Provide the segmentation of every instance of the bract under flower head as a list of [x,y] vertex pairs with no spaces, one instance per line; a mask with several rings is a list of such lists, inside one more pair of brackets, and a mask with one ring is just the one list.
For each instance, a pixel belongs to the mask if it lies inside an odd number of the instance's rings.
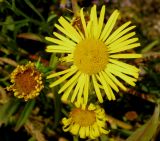
[[45,39],[55,44],[51,45],[48,45],[46,51],[53,53],[65,53],[68,55],[66,57],[62,57],[61,61],[72,63],[71,67],[63,71],[52,74],[47,77],[48,79],[53,77],[62,76],[57,80],[50,84],[50,87],[53,87],[67,80],[61,88],[60,87],[59,93],[65,92],[64,93],[61,99],[65,100],[69,99],[73,102],[83,98],[85,103],[87,103],[89,94],[89,88],[92,83],[99,102],[103,103],[103,96],[102,92],[104,92],[109,100],[115,100],[115,96],[113,91],[118,92],[119,88],[123,90],[127,90],[123,83],[123,81],[134,87],[138,77],[139,69],[122,61],[122,59],[139,58],[143,56],[141,54],[131,53],[124,53],[124,51],[135,48],[140,46],[140,44],[135,36],[135,32],[131,31],[136,26],[129,26],[132,22],[127,22],[114,31],[113,30],[119,15],[119,11],[115,10],[104,25],[105,10],[105,6],[102,7],[99,18],[97,16],[96,6],[95,5],[91,8],[90,17],[86,19],[82,8],[80,11],[80,24],[83,26],[77,26],[70,23],[64,18],[60,16],[59,21],[60,25],[55,23],[55,27],[65,35],[63,35],[56,32],[52,33],[57,37],[56,38],[48,37]]
[[15,70],[11,73],[11,82],[14,84],[8,87],[7,88],[7,89],[14,92],[14,96],[18,97],[19,98],[24,98],[25,101],[32,99],[39,95],[40,92],[44,86],[43,87],[42,80],[42,75],[35,67],[34,63],[29,62],[28,64],[24,66],[22,65],[17,66]]

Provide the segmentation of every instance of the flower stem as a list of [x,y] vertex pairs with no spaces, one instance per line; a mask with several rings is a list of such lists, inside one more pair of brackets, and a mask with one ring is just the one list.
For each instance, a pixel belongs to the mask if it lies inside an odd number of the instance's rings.
[[78,136],[73,136],[73,141],[79,141]]
[[72,6],[73,12],[75,17],[79,16],[79,9],[81,8],[79,8],[77,0],[71,0],[72,4]]
[[[51,89],[51,90],[54,95],[54,115],[55,119],[54,120],[54,124],[53,128],[56,129],[58,125],[60,120],[61,106],[61,95],[58,94],[58,86],[55,87]],[[56,68],[57,62],[59,60],[56,59],[55,61],[56,56],[57,55],[53,54],[52,55],[50,58],[49,66],[52,68]]]
[[54,90],[52,87],[52,91],[54,94],[54,107],[55,115],[54,124],[53,128],[56,129],[58,125],[60,120],[61,106],[61,97],[58,93],[57,87],[54,87]]

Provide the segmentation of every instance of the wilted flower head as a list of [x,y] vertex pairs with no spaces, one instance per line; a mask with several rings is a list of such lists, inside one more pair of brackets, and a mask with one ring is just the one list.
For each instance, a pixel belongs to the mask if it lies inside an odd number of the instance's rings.
[[105,113],[104,109],[103,109],[97,105],[89,104],[89,106],[87,106],[84,104],[77,102],[75,104],[75,108],[72,109],[70,113],[68,118],[63,118],[62,121],[63,125],[64,123],[63,129],[66,133],[67,131],[71,132],[74,135],[79,135],[81,139],[82,138],[86,138],[86,137],[94,139],[97,137],[98,137],[103,134],[108,134],[109,131],[106,130],[106,120]]
[[[102,7],[99,19],[97,16],[96,6],[94,5],[91,9],[89,18],[84,16],[83,9],[80,10],[80,19],[78,19],[82,25],[82,27],[77,26],[72,24],[62,17],[58,20],[60,24],[55,24],[55,27],[65,35],[54,32],[56,38],[48,37],[45,39],[55,44],[51,45],[48,45],[46,51],[53,53],[65,53],[68,55],[61,58],[60,61],[68,62],[72,64],[69,68],[63,71],[52,74],[47,77],[48,79],[53,77],[62,76],[57,80],[51,83],[49,87],[53,87],[67,80],[61,88],[60,87],[59,93],[65,92],[64,93],[61,99],[65,100],[69,99],[73,102],[83,98],[85,103],[87,103],[89,94],[89,89],[92,84],[96,93],[99,102],[103,103],[103,98],[102,91],[104,91],[106,95],[109,100],[115,100],[115,96],[113,91],[119,92],[119,88],[123,90],[127,89],[122,82],[123,81],[127,83],[132,86],[135,86],[135,81],[136,83],[138,77],[139,69],[122,61],[122,59],[138,58],[142,56],[141,54],[132,53],[124,52],[124,51],[135,48],[140,46],[140,44],[135,36],[135,32],[130,31],[136,27],[134,26],[129,26],[132,22],[127,22],[125,23],[113,32],[113,29],[115,25],[119,15],[119,11],[115,10],[108,20],[106,24],[104,24],[105,10],[105,6]],[[118,78],[121,78],[120,82]]]
[[42,79],[42,75],[36,68],[34,64],[34,63],[29,62],[28,64],[24,66],[25,65],[18,65],[15,70],[11,73],[11,82],[14,84],[8,87],[7,88],[7,89],[14,92],[14,96],[16,96],[18,98],[24,98],[25,101],[29,100],[34,98],[40,94],[40,92],[44,86],[43,85]]

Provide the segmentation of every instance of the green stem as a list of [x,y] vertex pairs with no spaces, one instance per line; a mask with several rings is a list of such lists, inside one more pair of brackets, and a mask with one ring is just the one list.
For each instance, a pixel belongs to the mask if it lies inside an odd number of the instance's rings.
[[[54,118],[55,116],[54,123],[54,127],[52,128],[56,129],[58,125],[60,120],[61,106],[61,97],[58,93],[58,87],[58,86],[51,89],[53,94],[54,94],[54,109],[55,113]],[[54,54],[53,53],[50,59],[49,65],[51,68],[55,68],[58,60],[57,59],[55,60],[56,55]]]
[[73,141],[79,141],[78,136],[73,136]]
[[79,8],[77,0],[71,0],[72,4],[72,6],[73,12],[75,17],[79,16],[79,9],[81,8]]
[[40,17],[40,18],[44,23],[45,20],[41,14],[35,7],[29,0],[25,0],[26,4]]
[[55,117],[54,121],[54,125],[53,128],[56,129],[58,125],[60,120],[61,106],[61,97],[58,93],[58,91],[57,87],[53,87],[55,88],[53,89],[52,90],[54,94],[54,104],[55,116],[53,117]]
[[6,25],[10,25],[15,24],[13,25],[17,24],[21,24],[26,23],[30,20],[25,19],[25,20],[16,21],[8,23],[4,22],[0,22],[0,26]]
[[8,1],[4,1],[8,6],[8,8],[12,10],[16,15],[20,15],[29,20],[29,21],[34,23],[38,25],[42,25],[40,24],[42,23],[36,20],[31,18],[24,13],[16,7],[15,2],[15,0],[12,1],[12,6]]

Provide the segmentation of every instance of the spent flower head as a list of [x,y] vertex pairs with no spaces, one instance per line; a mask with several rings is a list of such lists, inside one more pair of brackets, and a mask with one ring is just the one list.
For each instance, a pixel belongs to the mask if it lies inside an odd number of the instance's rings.
[[67,118],[63,118],[62,121],[63,125],[63,129],[66,133],[67,131],[71,132],[73,135],[77,135],[81,137],[79,138],[84,138],[88,137],[89,138],[94,139],[97,137],[98,137],[103,134],[108,134],[109,131],[106,130],[106,118],[104,108],[103,110],[100,106],[92,104],[89,104],[89,106],[86,106],[83,102],[82,104],[82,100],[75,102],[75,108],[73,108],[69,114],[69,117]]
[[34,64],[34,63],[29,62],[28,64],[24,65],[18,65],[15,70],[11,73],[11,82],[14,84],[8,87],[7,86],[7,90],[12,91],[14,92],[14,96],[16,96],[18,98],[24,98],[25,101],[32,99],[39,95],[41,90],[42,90],[44,86],[42,80],[42,75],[36,68]]
[[69,21],[62,17],[58,20],[60,24],[55,24],[55,26],[62,34],[55,32],[53,33],[56,38],[50,37],[46,37],[46,39],[54,44],[47,46],[46,51],[53,53],[65,53],[68,55],[61,58],[61,61],[68,62],[72,64],[68,69],[50,75],[46,78],[53,78],[58,76],[62,76],[57,80],[51,83],[49,87],[53,87],[63,82],[65,82],[63,86],[60,88],[59,93],[64,92],[62,99],[66,101],[69,97],[72,103],[73,102],[83,98],[86,105],[88,100],[89,94],[89,89],[91,84],[93,84],[95,92],[100,103],[104,102],[102,92],[103,90],[109,100],[115,100],[115,96],[113,91],[118,92],[119,88],[123,90],[128,89],[124,86],[123,81],[127,83],[132,86],[135,86],[135,81],[136,83],[138,77],[139,69],[120,60],[124,59],[137,58],[143,57],[141,54],[123,52],[140,46],[140,44],[137,37],[134,37],[136,32],[130,31],[136,27],[134,26],[130,26],[131,22],[127,22],[114,31],[113,30],[119,15],[119,11],[115,10],[104,25],[105,10],[105,6],[102,7],[99,18],[97,16],[96,6],[94,5],[91,9],[90,16],[86,19],[82,8],[80,11],[80,20],[83,27],[79,27],[74,24],[73,26]]

